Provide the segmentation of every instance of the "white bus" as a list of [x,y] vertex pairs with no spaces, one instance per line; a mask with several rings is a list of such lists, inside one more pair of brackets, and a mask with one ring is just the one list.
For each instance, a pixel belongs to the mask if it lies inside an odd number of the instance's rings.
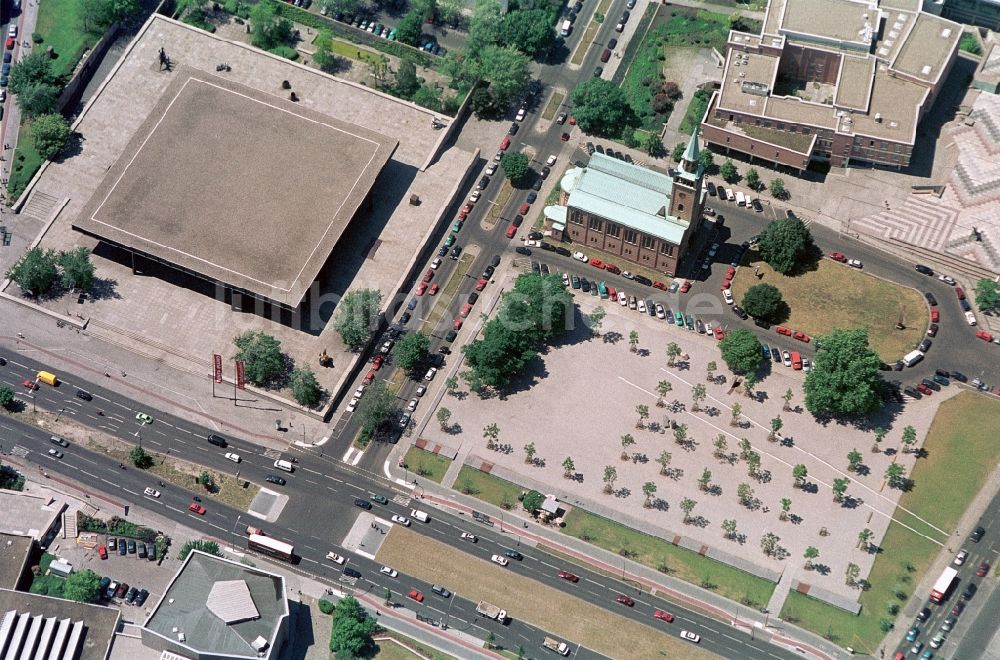
[[293,551],[294,549],[292,545],[269,537],[258,534],[250,534],[248,541],[248,549],[279,559],[290,562],[293,561]]

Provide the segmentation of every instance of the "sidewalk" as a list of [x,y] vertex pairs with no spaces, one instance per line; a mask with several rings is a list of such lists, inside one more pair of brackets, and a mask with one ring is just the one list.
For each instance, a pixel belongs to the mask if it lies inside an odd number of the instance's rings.
[[[849,653],[815,634],[788,624],[770,615],[755,611],[706,590],[631,561],[574,538],[537,524],[515,511],[504,511],[488,503],[459,493],[425,480],[415,496],[431,505],[461,513],[469,513],[474,510],[490,516],[501,533],[515,533],[522,541],[549,546],[559,552],[575,558],[595,569],[613,574],[622,573],[623,580],[638,583],[653,593],[660,593],[691,608],[725,622],[746,633],[769,634],[772,642],[808,656],[827,659],[849,657]],[[400,454],[407,449],[400,445],[395,451]],[[396,483],[407,484],[397,474]],[[397,464],[394,458],[389,464]]]

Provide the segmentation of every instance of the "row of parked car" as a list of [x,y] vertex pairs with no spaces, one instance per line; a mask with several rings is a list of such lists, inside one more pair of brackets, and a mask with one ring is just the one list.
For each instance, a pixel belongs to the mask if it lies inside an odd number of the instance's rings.
[[130,605],[142,606],[149,596],[149,591],[145,589],[139,589],[135,587],[130,587],[127,583],[114,581],[110,578],[106,576],[101,579],[100,586],[100,593],[104,599],[110,601],[114,599],[121,600]]
[[[4,88],[1,93],[3,98],[0,98],[0,102],[4,101],[6,97],[6,90],[9,80],[9,76],[12,65],[13,50],[16,44],[16,40],[18,32],[18,27],[16,23],[12,23],[9,27],[3,58],[2,71],[0,71],[0,88]],[[0,111],[0,118],[2,118],[2,111]]]
[[107,541],[107,545],[101,544],[97,546],[97,552],[102,560],[108,559],[109,553],[116,553],[121,556],[128,554],[132,554],[136,555],[141,559],[147,559],[150,561],[156,561],[157,557],[157,552],[155,543],[151,543],[139,542],[133,539],[127,539],[123,537],[108,537]]
[[[333,19],[390,41],[397,40],[398,29],[384,25],[373,19],[358,17],[340,12],[336,12],[332,15]],[[425,52],[440,56],[444,56],[448,51],[439,45],[433,36],[422,34],[416,47]],[[288,0],[293,4],[308,9],[311,0]],[[326,6],[319,11],[323,16],[327,15]]]

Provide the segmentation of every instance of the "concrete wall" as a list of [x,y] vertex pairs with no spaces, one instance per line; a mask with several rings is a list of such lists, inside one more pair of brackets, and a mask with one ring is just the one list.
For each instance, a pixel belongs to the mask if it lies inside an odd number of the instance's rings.
[[[63,91],[58,102],[58,111],[63,113],[72,108],[79,102],[84,89],[91,80],[108,50],[117,37],[120,27],[120,23],[116,23],[109,27],[102,37],[86,55],[78,66],[72,78]],[[66,56],[60,52],[59,56]]]
[[762,142],[742,134],[726,130],[705,122],[702,126],[702,138],[711,145],[734,150],[797,169],[804,170],[808,165],[810,158],[790,149],[783,147]]

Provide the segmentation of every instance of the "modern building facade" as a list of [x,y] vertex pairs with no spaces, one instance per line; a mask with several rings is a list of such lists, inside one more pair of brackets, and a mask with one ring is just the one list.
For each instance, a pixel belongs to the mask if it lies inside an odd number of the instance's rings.
[[702,189],[704,169],[699,162],[698,136],[696,131],[690,139],[678,170],[663,174],[598,153],[592,154],[588,166],[572,168],[563,176],[559,204],[545,208],[545,229],[555,240],[568,240],[584,248],[590,247],[615,255],[624,261],[634,263],[673,276],[680,260],[701,221],[705,194]]
[[711,100],[702,124],[704,140],[716,150],[741,152],[753,157],[803,171],[811,161],[823,161],[839,167],[860,163],[902,169],[909,165],[916,139],[918,124],[933,104],[956,58],[963,26],[920,10],[920,0],[771,0],[760,35],[730,31],[722,84]]
[[940,8],[940,15],[948,19],[958,22],[984,27],[994,31],[1000,31],[1000,0],[931,0],[929,10]]

